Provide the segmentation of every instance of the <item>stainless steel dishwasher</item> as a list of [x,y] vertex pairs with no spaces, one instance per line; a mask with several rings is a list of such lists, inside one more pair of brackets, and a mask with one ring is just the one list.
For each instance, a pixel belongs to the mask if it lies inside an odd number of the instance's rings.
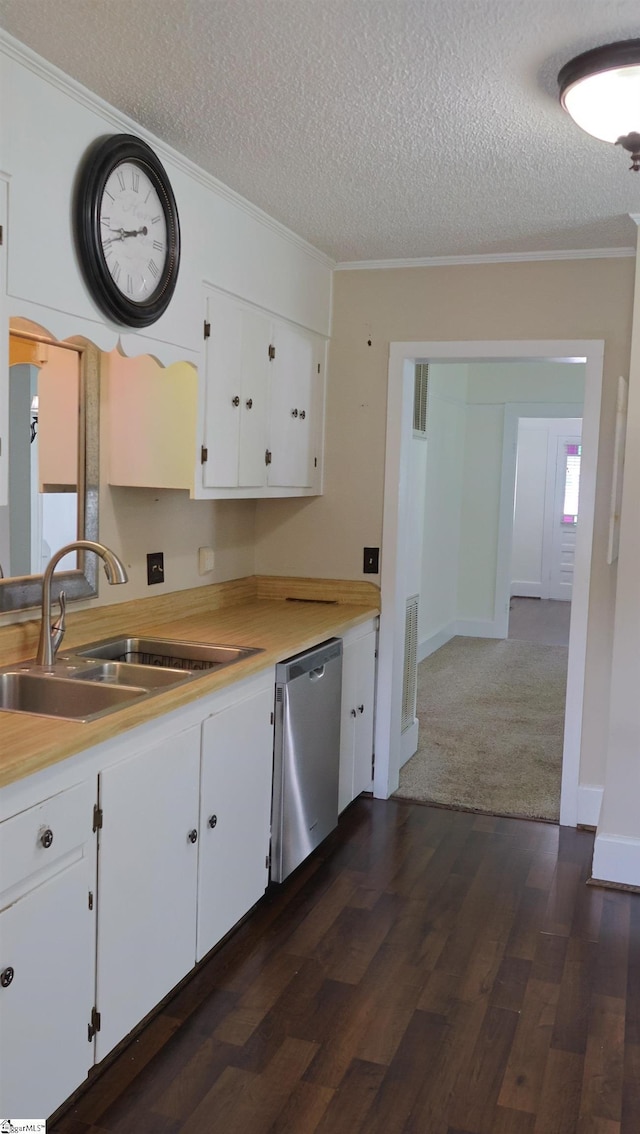
[[272,821],[271,880],[281,883],[337,825],[342,667],[342,640],[335,638],[276,665],[274,770]]

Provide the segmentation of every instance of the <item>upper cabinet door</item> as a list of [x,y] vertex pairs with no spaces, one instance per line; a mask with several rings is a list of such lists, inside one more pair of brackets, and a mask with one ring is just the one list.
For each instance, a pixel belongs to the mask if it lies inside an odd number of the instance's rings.
[[238,487],[238,475],[240,426],[240,410],[242,390],[242,363],[243,309],[238,302],[215,293],[209,293],[207,297],[207,320],[210,325],[209,337],[206,343],[206,375],[204,432],[208,458],[203,467],[203,482],[205,487]]
[[276,354],[271,375],[270,396],[270,438],[271,462],[268,471],[268,485],[276,487],[311,487],[313,480],[313,443],[314,431],[313,378],[315,356],[313,336],[283,323],[277,323],[275,335]]
[[[0,371],[0,506],[8,505],[8,443],[9,397],[8,338],[8,317],[5,303],[7,272],[7,184],[0,176],[0,226],[2,226],[2,241],[0,245],[0,356],[3,361]],[[0,555],[0,566],[2,559]]]
[[242,312],[241,324],[242,328],[241,359],[240,426],[238,476],[238,485],[242,487],[262,486],[265,482],[266,471],[265,456],[267,445],[267,410],[270,360],[269,351],[272,324],[270,319],[258,312],[247,309]]

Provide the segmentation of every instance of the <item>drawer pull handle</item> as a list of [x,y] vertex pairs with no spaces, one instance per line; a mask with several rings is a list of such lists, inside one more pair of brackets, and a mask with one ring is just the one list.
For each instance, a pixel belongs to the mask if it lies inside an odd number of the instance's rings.
[[5,968],[0,975],[0,985],[4,988],[8,987],[12,983],[14,976],[14,968],[10,966]]
[[358,706],[358,712],[361,714],[365,713],[364,712],[364,705],[362,704]]
[[52,846],[53,840],[53,832],[50,828],[46,828],[42,833],[40,837],[40,841],[43,847],[47,849]]
[[193,844],[197,843],[198,833],[196,829],[192,829],[188,835],[188,840]]
[[357,714],[355,709],[352,709],[351,712],[351,716],[355,718]]
[[216,827],[217,823],[217,815],[213,814],[214,815],[211,815],[208,821],[208,826],[212,829]]

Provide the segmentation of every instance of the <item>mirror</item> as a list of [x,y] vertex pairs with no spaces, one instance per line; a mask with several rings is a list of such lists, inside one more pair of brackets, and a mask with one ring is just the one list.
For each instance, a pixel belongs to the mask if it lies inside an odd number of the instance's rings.
[[[28,608],[40,605],[42,573],[52,553],[64,544],[78,538],[98,540],[99,350],[80,338],[58,343],[37,327],[19,318],[10,323],[9,392],[9,505],[0,508],[0,563],[5,577],[0,580],[0,613]],[[54,596],[63,588],[69,600],[90,597],[97,593],[97,558],[75,553],[63,561],[54,578]]]

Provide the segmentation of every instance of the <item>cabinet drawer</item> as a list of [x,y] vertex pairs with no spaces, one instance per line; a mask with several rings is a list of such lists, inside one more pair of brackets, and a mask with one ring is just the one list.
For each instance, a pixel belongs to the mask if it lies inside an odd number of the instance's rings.
[[0,824],[0,894],[41,870],[46,869],[92,837],[93,808],[96,798],[96,782],[88,781],[56,795]]

